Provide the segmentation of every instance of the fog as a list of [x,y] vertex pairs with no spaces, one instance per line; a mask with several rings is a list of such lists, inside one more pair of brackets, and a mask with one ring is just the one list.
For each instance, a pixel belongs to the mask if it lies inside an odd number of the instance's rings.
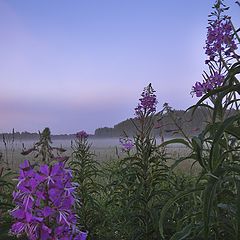
[[[88,139],[89,145],[90,143],[93,148],[107,148],[120,147],[120,145],[119,138],[90,138]],[[22,149],[23,147],[28,148],[33,146],[37,141],[38,140],[16,140],[16,138],[13,142],[10,138],[10,140],[7,140],[6,143],[8,148],[12,147],[16,149]],[[74,140],[68,139],[58,139],[52,141],[52,146],[57,147],[62,147],[67,149],[71,147],[71,143],[75,141]],[[5,148],[3,141],[0,141],[0,150]],[[160,144],[161,142],[160,138],[156,138],[157,144]],[[164,140],[168,140],[170,139],[166,139]]]

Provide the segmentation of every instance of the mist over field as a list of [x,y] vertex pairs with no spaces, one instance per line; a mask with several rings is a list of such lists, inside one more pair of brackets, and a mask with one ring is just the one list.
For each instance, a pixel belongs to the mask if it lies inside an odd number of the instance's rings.
[[[97,148],[105,149],[114,148],[116,147],[121,148],[119,140],[119,138],[114,137],[112,138],[89,138],[89,142],[91,145],[93,150]],[[10,139],[7,144],[8,148],[12,146],[16,149],[22,149],[23,145],[27,148],[32,147],[36,141],[34,140],[14,140],[13,143]],[[67,149],[71,148],[71,143],[75,140],[73,139],[58,139],[52,141],[52,145],[58,147],[62,147]],[[0,141],[0,149],[4,149],[4,145],[3,141]],[[161,143],[161,139],[156,137],[157,143]],[[172,138],[168,138],[164,140],[169,140]]]

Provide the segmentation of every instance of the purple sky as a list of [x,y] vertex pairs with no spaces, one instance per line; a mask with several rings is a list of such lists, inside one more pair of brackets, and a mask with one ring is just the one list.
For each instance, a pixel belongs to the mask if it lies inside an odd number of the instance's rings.
[[[92,134],[97,127],[112,126],[121,121],[134,116],[134,108],[144,87],[151,82],[157,93],[159,111],[164,102],[168,102],[174,109],[185,109],[198,100],[190,96],[191,86],[197,81],[201,81],[201,75],[205,67],[204,63],[205,57],[203,48],[206,34],[207,18],[214,1],[206,0],[163,1],[157,0],[123,0],[119,1],[111,0],[43,0],[39,1],[27,0],[0,0],[0,109],[1,115],[0,132],[10,132],[14,126],[16,131],[25,131],[35,132],[47,126],[55,133],[73,133],[83,129]],[[224,2],[231,7],[229,12],[236,24],[240,22],[239,7],[230,0]]]

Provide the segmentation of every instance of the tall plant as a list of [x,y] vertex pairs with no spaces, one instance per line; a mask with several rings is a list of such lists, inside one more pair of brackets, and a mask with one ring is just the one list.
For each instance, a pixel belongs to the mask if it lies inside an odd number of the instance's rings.
[[85,131],[81,131],[76,134],[76,138],[72,144],[72,157],[68,165],[73,169],[74,180],[78,185],[76,192],[80,200],[80,204],[77,207],[77,212],[80,217],[79,222],[79,227],[83,230],[87,229],[89,233],[89,239],[97,239],[98,229],[99,224],[102,220],[101,219],[99,203],[98,204],[99,193],[101,189],[101,185],[99,183],[99,164],[94,158],[94,154],[92,154],[90,149],[91,145],[88,141],[88,135]]
[[[194,112],[199,106],[208,108],[211,112],[211,122],[208,123],[203,131],[197,136],[192,138],[190,142],[182,140],[182,142],[191,149],[191,155],[187,158],[191,158],[201,166],[202,171],[194,188],[181,193],[176,197],[168,202],[162,211],[160,219],[160,230],[163,238],[164,237],[163,230],[165,215],[170,206],[188,195],[193,194],[199,206],[196,211],[196,205],[192,207],[193,210],[191,215],[187,215],[185,219],[188,219],[182,227],[182,231],[176,234],[180,239],[240,239],[240,210],[239,206],[240,192],[240,169],[239,161],[240,139],[240,121],[239,104],[240,84],[237,76],[240,72],[240,61],[239,56],[236,51],[239,43],[238,31],[234,28],[230,17],[224,14],[228,9],[221,0],[217,0],[214,9],[210,16],[209,24],[205,49],[208,56],[206,63],[209,67],[210,74],[205,73],[203,83],[197,82],[193,88],[193,92],[201,99],[192,108]],[[206,104],[206,100],[212,101],[211,105]]]
[[37,161],[37,162],[48,163],[54,160],[64,161],[64,162],[68,160],[68,157],[64,157],[60,155],[66,151],[66,150],[62,148],[52,146],[51,133],[49,128],[45,128],[42,132],[39,132],[39,141],[38,141],[34,144],[32,148],[26,149],[22,149],[24,150],[20,153],[23,155],[35,154],[34,155],[34,159],[38,160]]
[[136,134],[133,141],[135,148],[133,152],[129,155],[129,151],[133,146],[131,141],[125,139],[122,145],[128,152],[127,156],[122,159],[119,166],[120,170],[119,176],[112,185],[112,198],[116,199],[118,205],[122,211],[121,219],[121,223],[123,227],[122,232],[117,232],[120,239],[159,239],[159,233],[157,221],[159,209],[160,209],[168,188],[168,168],[166,164],[164,152],[160,151],[156,144],[156,140],[152,133],[154,126],[154,116],[156,112],[156,108],[157,102],[155,92],[150,83],[143,91],[139,100],[139,103],[135,110],[136,117],[133,123],[136,129]]
[[44,163],[40,165],[37,163],[33,165],[26,159],[20,166],[20,173],[18,179],[18,183],[14,192],[13,193],[13,201],[16,207],[10,212],[14,220],[10,233],[17,236],[25,236],[30,240],[36,240],[40,239],[44,240],[53,239],[63,239],[86,240],[87,234],[81,231],[77,228],[77,218],[74,207],[76,202],[75,193],[76,184],[72,182],[72,173],[70,169],[66,167],[66,162],[62,161],[59,161],[59,158],[54,158],[51,145],[50,131],[47,127],[40,136],[39,144],[34,145],[41,147],[38,149],[34,149],[35,151],[39,150],[39,153],[42,157]]
[[1,167],[0,165],[0,230],[1,228],[0,235],[0,239],[7,239],[8,237],[8,233],[9,229],[11,226],[12,221],[8,213],[8,211],[14,207],[12,203],[12,198],[11,194],[14,189],[14,185],[12,181],[11,180],[14,175],[15,177],[15,175],[12,171],[6,170],[6,172],[3,166]]

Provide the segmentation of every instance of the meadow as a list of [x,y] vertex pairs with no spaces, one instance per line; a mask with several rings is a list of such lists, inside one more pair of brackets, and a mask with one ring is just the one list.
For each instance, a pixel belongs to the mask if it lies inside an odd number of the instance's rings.
[[[44,134],[46,130],[50,133],[49,129],[47,127],[39,136],[39,142],[31,140],[20,141],[15,139],[14,136],[5,139],[1,143],[1,167],[3,170],[1,177],[2,182],[2,191],[7,187],[13,187],[16,183],[16,179],[19,174],[19,165],[20,167],[26,159],[33,165],[38,165],[44,162],[40,157],[44,157],[44,153],[38,148],[35,154],[35,151],[28,151],[37,147],[35,146],[43,145],[46,156],[54,150],[64,149],[64,153],[58,153],[54,156],[59,159],[59,156],[69,158],[66,164],[69,167],[76,170],[76,172],[94,170],[92,174],[86,174],[79,185],[84,186],[86,181],[90,176],[92,187],[96,187],[95,184],[99,187],[97,194],[93,194],[91,201],[98,201],[98,204],[106,204],[112,196],[106,196],[106,190],[109,186],[109,172],[119,171],[123,167],[121,161],[130,157],[130,154],[135,155],[137,154],[136,148],[132,145],[131,149],[126,148],[129,142],[133,143],[134,139],[125,138],[121,139],[117,138],[98,138],[89,139],[86,137],[81,136],[71,140],[67,140],[61,139],[51,142],[51,136],[47,135],[45,145],[43,144]],[[178,143],[177,143],[170,146],[162,148],[161,153],[165,155],[166,166],[168,170],[175,161],[180,158],[183,158],[189,155],[189,150],[185,147]],[[197,174],[199,170],[199,166],[197,164],[192,168],[192,159],[179,164],[179,166],[173,171],[180,175],[186,175],[193,176]],[[87,212],[90,210],[88,205],[86,209],[81,209],[84,207],[80,207],[79,211],[84,211],[80,214],[85,216],[85,226],[83,230],[92,228],[90,221],[93,220],[91,215]],[[7,239],[15,239],[9,235],[6,227],[5,233],[2,234],[2,238]],[[92,235],[95,234],[92,232],[88,235],[93,239],[99,239],[103,238],[103,234],[101,237]],[[79,198],[82,199],[82,196],[86,194],[89,195],[89,189],[86,189],[85,192],[79,193]],[[98,206],[96,210],[98,215],[103,210]],[[159,145],[161,143],[161,139],[156,139],[155,145]],[[109,238],[113,239],[116,233],[112,233]],[[2,198],[2,204],[5,206],[6,201]],[[48,161],[54,161],[54,157],[50,157]],[[93,210],[96,206],[89,205]],[[5,183],[9,183],[10,185],[4,187]],[[76,159],[76,154],[80,154]],[[26,155],[23,151],[28,152]],[[74,169],[77,165],[78,169]],[[102,199],[103,194],[105,199]],[[174,139],[167,139],[170,141]],[[11,198],[9,194],[8,198]]]
[[[11,170],[18,171],[20,165],[26,158],[25,156],[21,154],[24,148],[32,148],[36,142],[33,140],[17,140],[13,137],[9,137],[5,144],[3,140],[0,141],[0,150],[2,158],[2,164],[8,165]],[[124,151],[123,151],[120,143],[119,138],[90,138],[88,141],[91,146],[90,149],[93,154],[94,159],[98,162],[110,161],[114,159],[124,157]],[[179,144],[174,145],[166,147],[166,152],[170,159],[178,159],[187,155],[189,151],[186,147]],[[70,157],[72,152],[71,146],[75,139],[68,140],[64,139],[53,140],[53,145],[59,148],[63,148],[66,150],[65,155]],[[191,163],[183,163],[180,169],[185,172],[189,171]],[[34,154],[28,156],[27,159],[32,162],[34,161]],[[161,139],[157,137],[156,142],[160,145]],[[172,163],[169,159],[169,165]],[[168,137],[167,140],[171,140]]]
[[[207,57],[205,63],[209,70],[204,72],[202,82],[196,82],[192,89],[192,94],[198,98],[196,104],[188,108],[186,112],[191,110],[193,115],[197,108],[204,108],[208,114],[203,130],[195,136],[186,134],[172,108],[166,102],[160,112],[156,112],[157,102],[155,91],[151,83],[144,88],[134,112],[135,121],[131,121],[137,133],[131,138],[124,136],[109,143],[107,139],[100,139],[92,144],[88,134],[83,130],[77,133],[71,144],[52,142],[50,128],[45,128],[39,135],[39,139],[32,144],[28,144],[21,154],[19,147],[9,140],[2,148],[0,171],[0,239],[61,240],[161,240],[213,240],[240,239],[240,115],[239,108],[240,84],[239,80],[240,68],[240,57],[238,53],[238,46],[240,42],[239,28],[235,28],[230,17],[226,15],[228,9],[221,0],[217,0],[209,17],[205,50]],[[165,114],[169,114],[176,126],[176,132],[182,137],[175,137],[161,141],[151,134],[156,127],[155,116],[159,117],[157,128],[161,129],[161,121]],[[235,114],[228,114],[233,109]]]

